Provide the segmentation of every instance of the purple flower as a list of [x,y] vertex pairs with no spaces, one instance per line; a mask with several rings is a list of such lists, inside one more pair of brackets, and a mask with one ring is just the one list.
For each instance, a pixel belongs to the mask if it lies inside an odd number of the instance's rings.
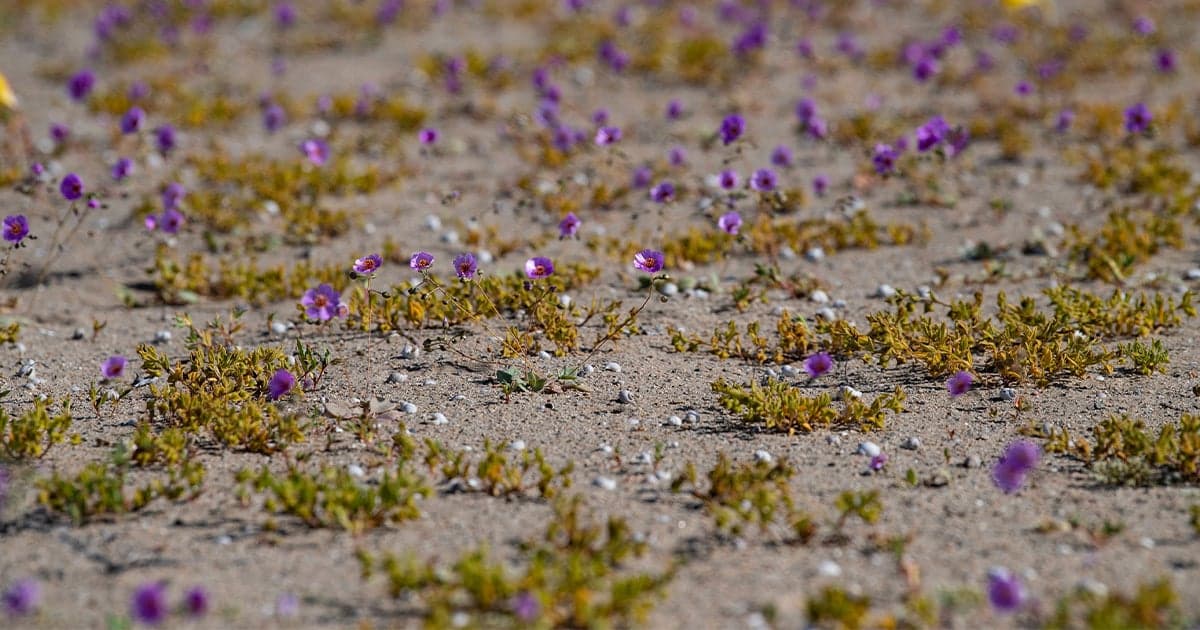
[[294,25],[296,18],[296,13],[294,8],[290,2],[283,1],[276,4],[274,8],[274,16],[276,25],[281,28],[289,28]]
[[359,275],[368,276],[372,275],[379,270],[383,263],[381,256],[377,254],[370,254],[366,256],[356,259],[353,266],[354,272]]
[[132,83],[128,91],[128,96],[131,101],[137,101],[146,98],[149,94],[149,86],[143,81],[138,80]]
[[724,145],[728,145],[732,143],[742,136],[745,130],[745,122],[744,118],[736,114],[732,114],[723,119],[719,131],[722,140]]
[[27,237],[29,233],[29,228],[27,218],[23,215],[9,215],[4,218],[3,223],[3,234],[5,240],[15,245],[21,243],[23,239]]
[[291,618],[299,615],[299,599],[293,593],[283,593],[278,596],[275,607],[275,616],[282,618]]
[[135,105],[130,108],[120,119],[120,128],[123,134],[128,134],[136,133],[141,127],[145,119],[145,112],[139,107]]
[[638,252],[634,255],[634,267],[642,271],[653,274],[662,270],[664,266],[664,256],[662,252],[650,249],[645,249]]
[[825,138],[828,133],[828,125],[824,119],[819,115],[815,115],[807,122],[805,130],[808,135],[814,139],[821,140]]
[[569,212],[560,222],[558,226],[559,230],[559,238],[563,239],[576,236],[578,230],[581,224],[581,222],[573,212]]
[[310,289],[302,296],[301,305],[305,307],[307,317],[320,321],[327,321],[339,315],[340,305],[340,295],[331,285],[322,283],[315,288]]
[[683,116],[684,112],[683,104],[677,99],[672,99],[668,104],[666,110],[666,117],[670,120],[678,120]]
[[50,134],[51,138],[56,144],[60,145],[66,142],[70,135],[70,128],[64,124],[58,123],[53,123],[50,128]]
[[182,184],[176,182],[170,184],[163,189],[162,196],[163,206],[167,209],[176,209],[179,203],[187,192]]
[[274,133],[280,129],[285,124],[287,119],[286,112],[280,105],[273,103],[265,107],[263,111],[263,123],[264,127],[268,133]]
[[796,42],[795,52],[801,57],[808,60],[813,59],[815,55],[814,48],[811,42],[808,38],[802,38]]
[[881,175],[887,175],[895,172],[895,163],[899,156],[898,152],[890,144],[880,143],[875,146],[873,158],[873,163],[875,171]]
[[781,168],[787,168],[792,166],[794,160],[792,151],[786,145],[778,145],[773,151],[771,155],[771,161],[774,166]]
[[993,469],[993,478],[998,487],[1006,493],[1012,493],[1018,490],[1023,484],[1026,476],[1037,464],[1040,458],[1040,448],[1035,444],[1028,441],[1020,440],[1010,445]]
[[1027,81],[1022,80],[1017,83],[1014,88],[1014,93],[1019,96],[1027,96],[1033,92],[1033,86]]
[[554,270],[553,262],[547,257],[536,256],[527,260],[524,266],[525,273],[529,279],[542,279],[548,277],[553,274]]
[[944,119],[940,116],[934,116],[923,125],[919,126],[916,131],[917,148],[919,152],[924,152],[939,144],[943,141],[945,135],[949,128]]
[[731,169],[728,169],[721,172],[718,177],[718,181],[721,188],[725,190],[732,190],[738,187],[740,183],[740,178],[737,172]]
[[755,171],[752,175],[749,181],[751,188],[760,192],[769,192],[774,190],[777,185],[777,177],[771,169],[763,168]]
[[419,272],[425,272],[430,269],[434,261],[434,257],[431,253],[423,251],[418,251],[410,256],[410,268]]
[[819,174],[813,178],[813,186],[814,194],[818,197],[823,197],[826,193],[828,186],[828,179],[824,174]]
[[1153,34],[1156,30],[1155,22],[1151,18],[1144,16],[1139,16],[1134,20],[1133,25],[1134,31],[1141,35],[1146,36]]
[[801,123],[806,124],[818,113],[816,104],[814,100],[806,97],[797,102],[795,109],[795,113]]
[[646,166],[640,166],[634,169],[631,180],[631,187],[638,189],[647,187],[651,182],[653,174],[650,168]]
[[653,187],[650,191],[650,197],[655,201],[661,203],[666,203],[675,199],[675,186],[669,181],[663,181]]
[[766,24],[760,21],[752,24],[735,40],[732,48],[736,55],[740,56],[744,56],[754,51],[763,49],[766,46],[768,33]]
[[304,141],[301,145],[301,150],[307,157],[311,163],[317,166],[321,166],[325,164],[329,156],[329,149],[327,144],[321,139],[311,139]]
[[102,376],[106,379],[111,379],[120,378],[123,374],[127,361],[125,357],[121,355],[113,355],[104,361],[101,366],[101,370]]
[[477,262],[475,256],[470,253],[462,253],[454,258],[452,265],[456,274],[460,279],[469,280],[473,278],[477,271]]
[[67,84],[67,89],[68,93],[73,100],[77,102],[83,102],[91,92],[94,86],[95,80],[94,74],[89,70],[84,69],[69,77]]
[[121,182],[134,172],[135,163],[129,158],[122,157],[115,162],[111,170],[111,175],[114,181]]
[[947,388],[951,397],[957,397],[967,392],[971,387],[973,383],[973,378],[971,374],[965,371],[959,371],[950,377],[947,382]]
[[1024,605],[1027,597],[1024,587],[1018,577],[1004,568],[994,568],[988,571],[988,599],[994,609],[1000,613],[1011,613],[1016,611]]
[[60,184],[60,191],[63,197],[69,201],[75,201],[82,197],[84,192],[84,185],[82,180],[76,173],[69,173],[63,179]]
[[737,235],[743,222],[739,213],[735,211],[729,211],[721,216],[718,220],[718,227],[725,232],[731,235]]
[[840,32],[835,45],[837,51],[856,61],[863,56],[863,50],[854,35],[848,32]]
[[209,609],[210,605],[208,592],[203,586],[195,586],[185,592],[183,606],[184,610],[192,617],[200,617],[205,615]]
[[1064,133],[1069,130],[1073,123],[1075,118],[1075,113],[1070,109],[1064,109],[1059,112],[1056,121],[1055,128],[1060,133]]
[[1153,118],[1153,115],[1144,103],[1140,102],[1125,110],[1125,129],[1130,133],[1138,134],[1143,133],[1148,129]]
[[888,456],[884,453],[881,452],[870,459],[868,466],[871,471],[876,472],[882,470],[888,461]]
[[423,145],[431,145],[437,142],[439,135],[438,129],[432,128],[425,128],[420,131],[418,135],[419,142]]
[[288,370],[280,368],[273,374],[268,383],[268,398],[273,401],[282,397],[291,391],[297,382],[295,378]]
[[1155,65],[1158,70],[1163,73],[1171,73],[1175,72],[1177,65],[1176,57],[1173,51],[1169,49],[1159,49],[1155,55]]
[[131,617],[136,622],[148,625],[159,625],[168,617],[169,609],[166,599],[166,588],[164,583],[156,582],[142,585],[135,590],[131,600]]
[[168,208],[163,213],[159,226],[164,233],[171,234],[177,234],[182,227],[185,219],[183,214],[174,208]]
[[937,59],[931,55],[922,55],[912,66],[912,76],[919,82],[925,82],[940,72],[940,65]]
[[176,147],[177,142],[175,129],[171,125],[165,124],[156,128],[154,132],[156,143],[156,147],[161,155],[166,156]]
[[30,578],[19,580],[10,586],[2,595],[4,607],[9,616],[14,617],[25,616],[31,614],[38,608],[41,598],[41,586],[36,580]]
[[530,623],[537,619],[540,613],[540,604],[535,595],[528,591],[522,591],[510,599],[509,605],[514,616],[522,623]]
[[595,135],[595,144],[599,146],[607,146],[615,143],[621,140],[622,137],[621,128],[613,126],[603,126],[598,129]]
[[818,352],[805,360],[803,365],[805,370],[811,378],[815,379],[829,372],[834,367],[834,362],[831,356],[825,352]]
[[593,112],[591,119],[593,124],[599,127],[606,125],[609,119],[609,113],[607,109],[603,108],[599,108]]
[[671,148],[668,152],[668,162],[673,166],[679,167],[687,164],[687,151],[682,147],[677,146]]

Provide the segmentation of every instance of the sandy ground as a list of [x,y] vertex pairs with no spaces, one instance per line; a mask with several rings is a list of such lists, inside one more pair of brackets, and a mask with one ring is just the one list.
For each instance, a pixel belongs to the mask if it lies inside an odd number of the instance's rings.
[[[650,544],[640,569],[686,560],[646,622],[651,627],[743,627],[775,608],[779,627],[802,626],[805,600],[828,584],[871,596],[876,614],[898,609],[906,588],[890,553],[871,550],[870,535],[907,535],[925,594],[985,589],[988,568],[1003,565],[1023,576],[1041,611],[1084,582],[1123,592],[1161,576],[1172,580],[1187,618],[1200,619],[1200,546],[1185,513],[1200,497],[1195,487],[1110,488],[1101,485],[1078,462],[1047,456],[1020,494],[1004,495],[993,485],[989,469],[1026,421],[1049,422],[1081,435],[1109,413],[1136,413],[1154,427],[1195,409],[1197,320],[1161,336],[1172,356],[1165,375],[1072,379],[1045,389],[1017,387],[1032,404],[1018,421],[992,379],[957,400],[916,368],[879,369],[851,360],[810,388],[826,392],[848,383],[870,396],[903,385],[908,409],[871,436],[823,430],[795,437],[748,428],[718,406],[709,384],[720,377],[743,383],[763,377],[759,365],[671,351],[667,326],[703,332],[726,320],[771,322],[778,307],[812,317],[822,305],[779,294],[741,314],[731,309],[727,289],[753,274],[755,258],[741,254],[726,262],[676,275],[721,274],[726,292],[651,302],[639,321],[646,334],[620,340],[589,361],[620,363],[621,373],[599,370],[585,378],[592,391],[504,396],[486,379],[492,368],[465,369],[458,355],[440,350],[402,359],[403,340],[336,332],[317,337],[341,359],[317,390],[284,405],[314,410],[371,396],[418,406],[407,423],[415,436],[479,450],[486,439],[539,446],[556,465],[575,461],[575,488],[599,514],[624,516]],[[439,493],[423,502],[421,519],[353,536],[276,517],[280,531],[264,531],[268,516],[255,500],[247,509],[234,496],[236,470],[263,465],[282,470],[285,460],[209,449],[200,456],[209,471],[203,495],[188,503],[157,502],[140,513],[78,527],[37,507],[30,479],[103,458],[145,412],[144,394],[137,390],[103,418],[76,404],[79,445],[58,445],[42,460],[18,467],[20,481],[0,523],[0,587],[30,575],[44,584],[42,612],[16,627],[101,627],[108,616],[126,614],[129,595],[138,584],[165,579],[175,593],[194,583],[210,589],[215,613],[193,624],[214,627],[406,627],[421,620],[385,597],[381,583],[360,581],[354,549],[395,550],[445,560],[481,542],[514,559],[511,542],[543,528],[551,513],[546,502]],[[446,262],[461,249],[427,226],[426,216],[437,215],[447,227],[475,218],[511,239],[554,233],[558,215],[520,203],[519,179],[573,177],[582,161],[553,172],[522,161],[498,129],[537,105],[528,77],[548,19],[489,19],[464,4],[435,19],[394,27],[377,43],[340,32],[347,45],[286,54],[286,74],[272,78],[270,15],[215,22],[206,74],[187,53],[121,66],[95,59],[100,88],[119,80],[191,72],[199,86],[227,80],[246,101],[268,86],[308,102],[319,93],[355,93],[365,81],[428,109],[443,137],[441,155],[422,156],[409,133],[399,149],[355,156],[357,163],[403,164],[413,175],[368,196],[335,200],[362,213],[347,235],[308,247],[278,247],[260,260],[350,261],[392,239],[403,252],[425,248]],[[794,147],[798,164],[780,175],[789,187],[805,188],[818,172],[831,177],[827,199],[810,199],[801,216],[817,216],[852,190],[854,174],[868,170],[870,148],[818,144],[794,135],[795,99],[811,93],[835,126],[863,108],[869,94],[883,96],[882,111],[962,120],[995,98],[1005,99],[1023,71],[980,31],[968,31],[968,45],[980,43],[1000,56],[996,73],[970,88],[918,86],[903,67],[877,71],[848,65],[832,51],[838,28],[856,31],[867,50],[896,49],[904,38],[932,38],[957,16],[945,3],[867,3],[843,14],[846,24],[808,26],[826,67],[807,93],[801,79],[819,66],[796,58],[793,43],[805,22],[780,4],[764,61],[728,87],[699,87],[634,73],[618,77],[592,60],[555,71],[569,117],[582,126],[593,109],[604,106],[626,133],[620,148],[633,161],[663,161],[670,145],[686,146],[690,164],[672,177],[693,182],[720,169],[725,152],[700,147],[727,111],[740,110],[751,122],[741,172],[765,165],[777,141]],[[138,200],[156,190],[184,156],[217,141],[234,153],[256,151],[296,160],[295,145],[310,134],[311,116],[268,136],[253,109],[231,126],[184,130],[179,153],[160,169],[145,168],[88,222],[43,287],[4,289],[8,317],[24,323],[19,346],[0,347],[0,388],[13,390],[3,404],[16,413],[38,395],[83,394],[109,354],[131,355],[186,310],[199,323],[229,312],[238,303],[207,300],[185,307],[152,304],[127,309],[118,290],[147,281],[155,240],[131,214]],[[1017,244],[1053,223],[1097,225],[1101,203],[1134,203],[1136,199],[1082,185],[1049,132],[1038,131],[1024,160],[1002,161],[994,142],[975,142],[953,167],[962,198],[954,208],[893,205],[898,182],[856,191],[880,220],[925,224],[931,237],[920,245],[839,252],[820,261],[783,259],[780,271],[812,274],[843,307],[837,314],[859,322],[886,303],[870,296],[881,282],[909,290],[934,281],[936,266],[961,275],[979,274],[982,264],[962,261],[961,250],[970,241]],[[799,469],[792,487],[797,502],[825,524],[835,520],[834,499],[843,490],[880,490],[884,508],[879,523],[849,525],[849,545],[780,546],[754,531],[738,542],[717,536],[711,518],[651,475],[635,456],[666,444],[661,469],[677,475],[689,461],[706,471],[721,453],[746,463],[761,449]],[[50,25],[26,14],[0,32],[0,61],[37,139],[56,121],[71,124],[72,146],[45,162],[95,183],[106,182],[115,121],[85,113],[46,72],[83,67],[97,4]],[[635,195],[606,210],[584,209],[584,236],[609,233],[657,248],[685,225],[712,225],[693,197],[664,209]],[[450,96],[413,67],[421,52],[459,54],[468,49],[512,57],[516,78],[511,87],[492,92],[468,82],[466,95]],[[1146,91],[1140,74],[1117,71],[1077,87],[1075,100],[1161,104],[1182,93],[1195,116],[1195,54],[1185,53],[1178,78]],[[551,240],[540,250],[523,247],[491,264],[506,272],[534,254],[599,263],[604,274],[573,297],[641,301],[629,263],[598,258],[578,242]],[[1196,230],[1186,230],[1186,247],[1163,253],[1137,268],[1135,283],[1155,272],[1174,290],[1195,261]],[[296,318],[291,301],[251,308],[240,344],[290,346],[296,333],[273,335],[266,317]],[[315,434],[292,453],[312,453],[314,463],[371,467],[375,459],[346,432],[328,452]],[[1096,17],[1094,31],[1126,36],[1136,2],[1122,11],[1081,2],[1058,4],[1058,19]],[[28,215],[36,233],[62,206],[52,190],[33,196],[2,190],[0,208]],[[1181,42],[1198,16],[1184,1],[1136,5],[1157,15],[1164,40]],[[1079,532],[1038,533],[1047,519],[1121,522],[1123,531],[1099,547]],[[946,618],[947,626],[984,627],[1033,624],[1033,616],[999,617],[984,604]],[[885,472],[869,476],[855,446],[869,438],[891,456]],[[986,286],[985,292],[1036,293],[1056,280],[1038,276]],[[301,20],[289,37],[335,30],[312,19],[324,2],[301,3]],[[201,228],[190,224],[171,244],[179,254],[204,249]],[[948,470],[948,485],[911,487],[903,479],[910,467],[923,478]],[[300,598],[298,617],[279,619],[273,607],[284,592]],[[670,124],[661,115],[670,97],[687,103],[688,117]],[[385,286],[413,277],[402,265],[388,263],[377,282]],[[32,389],[15,373],[23,360],[35,360],[41,383]],[[387,135],[389,127],[344,123],[342,134]],[[1009,269],[1036,272],[1046,259],[1017,255]],[[47,255],[43,239],[19,253],[34,267]],[[72,331],[106,321],[96,339],[72,340]],[[487,101],[492,113],[464,117],[461,104]],[[987,204],[996,196],[1011,200],[1012,210],[1000,217]],[[952,279],[942,295],[969,294],[976,288]],[[670,426],[667,418],[698,411],[699,423]],[[533,359],[548,371],[579,359]],[[162,349],[183,356],[181,330]],[[716,7],[697,2],[703,23],[713,21]],[[969,69],[970,55],[955,49],[952,64]],[[616,480],[615,491],[596,486],[597,476]],[[419,342],[437,331],[404,330]],[[410,376],[404,383],[386,382],[396,370]],[[667,8],[638,8],[637,20]],[[632,392],[632,404],[617,402],[622,388]],[[606,445],[625,455],[619,461],[603,453]],[[1102,282],[1079,285],[1106,295]],[[625,167],[608,176],[626,182]],[[428,422],[439,411],[449,423]]]

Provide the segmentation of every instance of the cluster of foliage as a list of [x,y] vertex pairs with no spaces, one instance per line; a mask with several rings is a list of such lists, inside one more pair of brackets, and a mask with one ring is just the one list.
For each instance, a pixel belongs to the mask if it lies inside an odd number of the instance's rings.
[[821,428],[852,428],[865,431],[883,429],[887,411],[897,415],[904,410],[905,393],[898,387],[891,393],[880,394],[868,404],[859,397],[848,394],[841,396],[840,409],[830,394],[823,392],[814,396],[805,395],[803,390],[783,381],[771,380],[764,385],[752,383],[748,386],[734,384],[721,379],[711,384],[712,390],[718,394],[718,404],[747,422],[764,425],[769,429],[793,433],[797,431],[808,433]]
[[1064,429],[1052,430],[1047,436],[1039,429],[1028,429],[1031,434],[1046,438],[1046,451],[1067,454],[1076,457],[1095,470],[1101,479],[1110,484],[1155,485],[1181,483],[1200,483],[1200,416],[1184,412],[1177,423],[1164,423],[1155,435],[1148,430],[1144,421],[1125,414],[1109,416],[1091,428],[1092,440],[1074,438]]

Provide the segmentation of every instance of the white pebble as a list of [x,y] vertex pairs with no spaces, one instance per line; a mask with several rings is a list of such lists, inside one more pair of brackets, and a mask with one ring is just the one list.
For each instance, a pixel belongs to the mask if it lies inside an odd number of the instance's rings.
[[835,312],[831,308],[827,307],[822,307],[816,311],[814,315],[818,318],[830,321],[836,320],[837,316]]
[[559,304],[564,308],[569,308],[572,303],[572,297],[566,294],[561,294],[559,297]]
[[361,478],[365,476],[365,472],[363,468],[356,464],[350,464],[347,468],[348,473],[352,476],[357,478]]
[[699,413],[693,410],[690,410],[685,413],[685,418],[689,423],[694,425],[700,423],[700,417]]
[[784,365],[781,369],[782,373],[786,376],[791,377],[796,377],[800,375],[800,370],[790,365]]
[[667,424],[671,426],[677,427],[681,427],[683,424],[683,420],[679,416],[673,415],[667,419]]
[[617,486],[617,481],[612,478],[604,476],[598,476],[593,481],[593,485],[602,489],[610,491],[616,490]]
[[773,456],[767,451],[762,449],[754,451],[753,455],[756,462],[771,463],[774,461]]
[[514,451],[522,451],[526,449],[526,444],[524,440],[515,440],[509,444],[509,448]]
[[408,375],[404,373],[397,371],[392,371],[386,380],[387,384],[394,384],[403,382],[408,379]]
[[1014,401],[1017,395],[1015,389],[1010,387],[1003,387],[1000,391],[1000,398],[1005,401]]
[[546,350],[542,350],[540,351],[539,352],[539,358],[549,360],[547,359],[552,359],[552,355],[547,351]]
[[1190,280],[1200,280],[1200,268],[1193,268],[1188,270],[1185,274],[1185,279]]
[[420,354],[420,348],[407,343],[400,352],[400,357],[403,359],[416,359]]
[[857,448],[857,453],[869,457],[874,457],[880,454],[882,450],[880,446],[870,441],[860,442]]
[[618,398],[618,402],[625,404],[629,404],[633,402],[633,395],[629,390],[623,389],[619,391]]
[[822,247],[812,247],[805,252],[805,258],[811,262],[819,262],[825,258],[825,253]]
[[885,284],[880,284],[877,288],[873,296],[886,299],[893,296],[896,294],[896,290],[891,285]]
[[842,574],[842,570],[839,564],[831,560],[825,560],[820,563],[818,567],[818,572],[821,576],[828,577],[837,577]]
[[670,282],[662,283],[658,288],[658,292],[663,295],[669,297],[677,295],[679,291],[678,285]]
[[161,330],[156,332],[155,337],[155,343],[165,343],[169,342],[172,338],[172,333],[168,330]]
[[448,423],[448,420],[444,414],[437,412],[432,415],[431,419],[431,423],[435,425],[444,425]]
[[609,361],[604,366],[604,370],[609,371],[620,373],[623,369],[619,363]]
[[813,302],[823,304],[827,303],[831,300],[825,291],[819,290],[815,290],[810,294],[809,299]]
[[435,215],[431,214],[426,216],[425,220],[425,224],[426,228],[432,231],[437,231],[441,229],[442,223],[440,218]]
[[418,411],[418,407],[413,403],[406,401],[400,404],[401,410],[409,414],[414,414]]
[[905,449],[910,450],[918,450],[921,445],[919,438],[912,436],[904,441],[901,446]]

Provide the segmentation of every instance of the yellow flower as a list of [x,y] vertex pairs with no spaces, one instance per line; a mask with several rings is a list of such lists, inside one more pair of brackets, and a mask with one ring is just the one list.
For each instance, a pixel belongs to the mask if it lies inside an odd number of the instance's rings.
[[18,100],[3,73],[0,73],[0,108],[11,109],[15,109],[18,105]]

